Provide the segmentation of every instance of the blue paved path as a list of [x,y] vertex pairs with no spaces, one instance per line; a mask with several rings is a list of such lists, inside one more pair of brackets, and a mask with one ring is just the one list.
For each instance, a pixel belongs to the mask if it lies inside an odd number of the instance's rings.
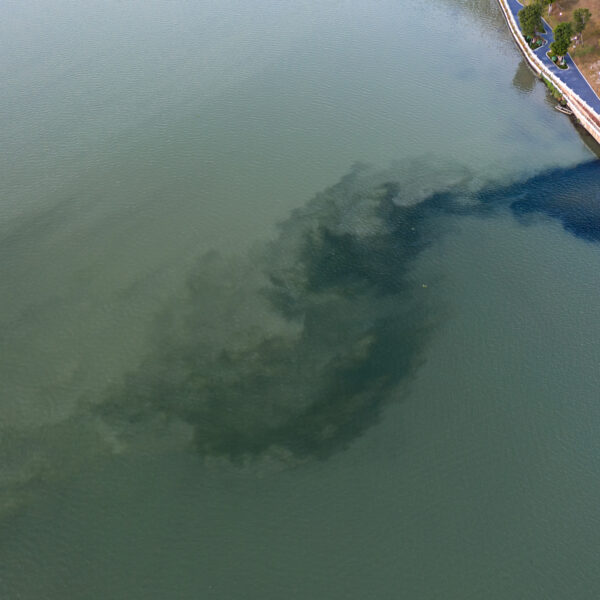
[[[560,69],[545,55],[550,49],[550,45],[554,40],[552,31],[547,23],[543,20],[545,32],[542,36],[548,42],[543,46],[534,51],[536,55],[553,75],[563,82],[593,109],[598,114],[600,114],[600,99],[575,64],[569,54],[564,58],[569,69]],[[516,21],[520,28],[518,13],[524,6],[516,0],[505,0]]]

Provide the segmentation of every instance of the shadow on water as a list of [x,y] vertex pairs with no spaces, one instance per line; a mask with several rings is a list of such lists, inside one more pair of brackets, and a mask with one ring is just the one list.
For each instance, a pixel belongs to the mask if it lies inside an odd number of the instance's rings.
[[590,151],[598,158],[600,158],[600,145],[580,124],[576,123],[574,125],[576,130],[583,142]]
[[518,65],[517,70],[512,81],[514,87],[519,91],[524,93],[528,93],[532,92],[538,79],[536,76],[528,66],[525,60],[521,60]]

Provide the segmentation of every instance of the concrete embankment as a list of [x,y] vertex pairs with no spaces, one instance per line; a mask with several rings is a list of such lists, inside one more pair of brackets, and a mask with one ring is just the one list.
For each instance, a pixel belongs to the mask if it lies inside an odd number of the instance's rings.
[[580,123],[599,144],[600,142],[600,114],[576,93],[568,84],[553,73],[531,49],[524,39],[514,14],[506,0],[497,0],[500,6],[514,39],[529,65],[540,78],[544,79],[559,91]]

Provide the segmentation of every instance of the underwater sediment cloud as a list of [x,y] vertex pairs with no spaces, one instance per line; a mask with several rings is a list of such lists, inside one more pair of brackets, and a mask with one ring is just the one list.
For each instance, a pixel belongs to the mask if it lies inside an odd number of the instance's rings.
[[434,322],[423,300],[423,290],[406,277],[416,257],[430,243],[433,232],[429,220],[442,196],[447,199],[463,187],[468,175],[462,168],[442,164],[433,177],[430,164],[415,161],[380,172],[358,165],[336,185],[321,193],[280,224],[277,238],[245,259],[225,259],[213,253],[203,258],[188,283],[186,296],[158,319],[154,351],[98,409],[103,419],[123,430],[155,420],[180,420],[192,427],[195,446],[200,454],[239,461],[273,452],[298,459],[323,458],[346,446],[377,420],[384,405],[399,395],[401,387],[417,369]]
[[491,216],[507,209],[527,225],[535,214],[559,220],[568,232],[588,241],[600,241],[600,163],[595,162],[568,169],[557,169],[510,184],[483,185],[462,167],[429,158],[394,165],[383,172],[358,165],[337,183],[316,196],[281,223],[273,240],[255,249],[250,256],[227,258],[214,253],[201,257],[183,292],[158,314],[150,339],[151,350],[135,369],[93,403],[83,398],[78,410],[65,421],[25,431],[12,431],[0,425],[0,513],[20,505],[22,499],[34,495],[39,483],[67,477],[100,456],[147,443],[158,448],[158,437],[174,423],[175,435],[191,433],[199,456],[236,462],[275,457],[285,462],[324,458],[347,447],[378,420],[386,405],[400,397],[426,355],[427,344],[443,317],[439,306],[410,274],[416,258],[442,234],[445,215]]
[[566,169],[557,169],[538,175],[525,182],[502,189],[489,197],[489,202],[496,203],[513,194],[517,197],[510,205],[511,212],[526,225],[534,215],[542,215],[559,221],[567,232],[589,242],[600,242],[600,161],[597,160]]

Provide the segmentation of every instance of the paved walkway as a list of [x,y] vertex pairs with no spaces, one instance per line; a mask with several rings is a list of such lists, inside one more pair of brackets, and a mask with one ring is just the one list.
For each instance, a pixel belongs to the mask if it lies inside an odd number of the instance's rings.
[[[594,110],[600,116],[600,99],[568,54],[565,59],[569,69],[560,69],[548,58],[546,54],[550,49],[550,45],[554,40],[552,31],[549,25],[543,20],[545,32],[542,36],[547,42],[544,46],[535,50],[535,53],[549,71],[556,77],[562,81]],[[514,17],[517,24],[519,24],[518,12],[524,7],[518,0],[505,0]]]

